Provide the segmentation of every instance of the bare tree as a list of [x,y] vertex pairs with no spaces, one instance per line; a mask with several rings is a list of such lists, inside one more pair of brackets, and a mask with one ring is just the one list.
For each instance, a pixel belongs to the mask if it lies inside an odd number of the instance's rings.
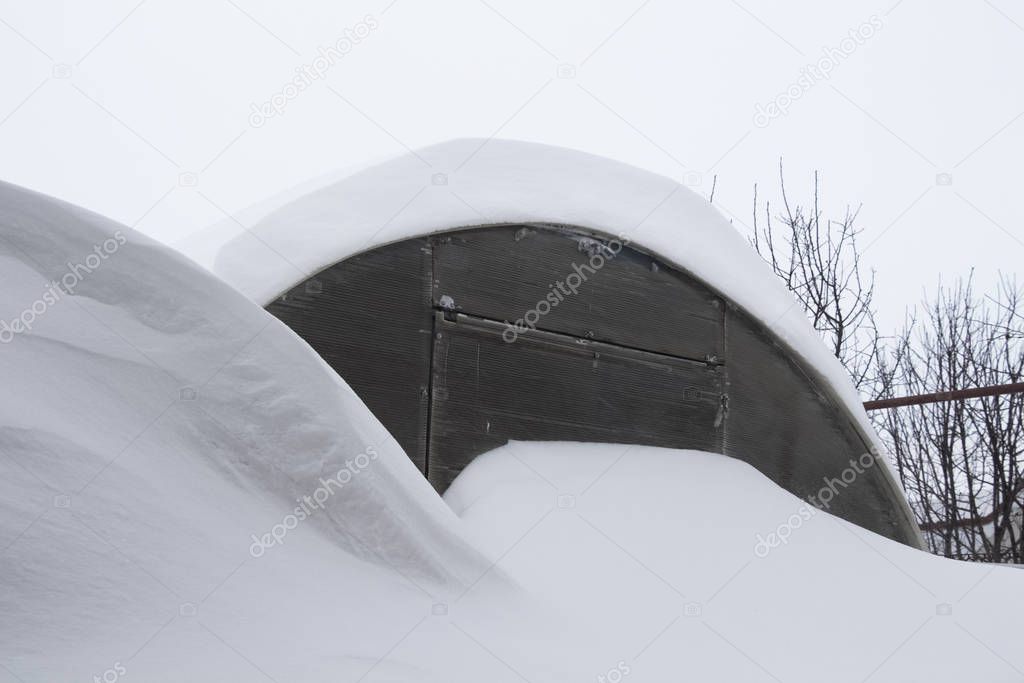
[[[820,205],[820,178],[815,172],[813,194],[806,207],[789,202],[781,159],[779,169],[780,208],[760,202],[755,184],[752,245],[799,301],[815,328],[848,371],[861,393],[872,398],[887,398],[1021,382],[1024,375],[1024,297],[1014,280],[1002,279],[995,294],[978,298],[971,277],[951,287],[940,286],[934,299],[909,312],[903,330],[890,340],[879,337],[874,316],[874,273],[862,268],[856,209],[848,208],[837,218],[824,218]],[[1022,519],[1024,512],[1024,393],[887,409],[871,416],[888,446],[903,485],[932,551],[949,557],[1024,563]]]
[[[889,442],[901,480],[932,550],[946,556],[990,561],[1024,563],[1024,539],[1020,533],[1024,501],[1024,393],[902,407],[875,414],[876,425]],[[884,397],[973,388],[1020,381],[1024,375],[1024,325],[1022,292],[1015,281],[1003,277],[994,296],[978,298],[970,278],[951,287],[940,286],[936,298],[910,314],[903,330],[879,359],[879,394]]]
[[808,209],[790,203],[786,189],[782,159],[779,164],[779,183],[782,207],[774,216],[771,202],[760,205],[757,185],[754,186],[752,245],[797,298],[816,329],[849,372],[855,385],[864,391],[872,386],[878,342],[878,335],[873,312],[874,274],[863,269],[857,241],[860,231],[856,225],[859,209],[848,208],[837,218],[823,218],[820,206],[820,181],[818,172],[814,173],[813,195]]

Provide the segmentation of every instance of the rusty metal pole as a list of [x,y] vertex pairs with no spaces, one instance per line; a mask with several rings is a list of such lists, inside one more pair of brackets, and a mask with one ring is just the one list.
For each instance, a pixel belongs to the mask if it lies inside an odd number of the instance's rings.
[[1024,392],[1024,382],[1015,383],[925,394],[864,402],[863,406],[867,411],[913,405],[919,405],[954,400],[984,397]]

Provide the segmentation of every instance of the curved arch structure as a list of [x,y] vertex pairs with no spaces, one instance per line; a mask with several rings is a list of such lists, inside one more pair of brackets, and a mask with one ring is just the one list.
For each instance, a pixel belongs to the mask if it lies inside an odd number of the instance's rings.
[[919,547],[919,532],[852,387],[788,293],[744,241],[706,201],[670,180],[615,162],[572,151],[518,142],[468,140],[443,144],[310,188],[303,188],[246,218],[254,226],[221,249],[215,270],[290,326],[349,382],[435,486],[442,491],[472,458],[509,440],[564,440],[643,444],[721,452],[749,462],[786,489],[874,532]]

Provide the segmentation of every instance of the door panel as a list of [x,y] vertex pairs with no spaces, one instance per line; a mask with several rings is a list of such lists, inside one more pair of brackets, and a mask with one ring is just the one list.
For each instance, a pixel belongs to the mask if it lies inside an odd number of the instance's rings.
[[723,373],[721,367],[547,332],[529,332],[512,343],[502,340],[503,324],[462,315],[447,320],[440,312],[435,320],[435,335],[428,478],[441,492],[475,456],[511,440],[564,440],[622,443],[722,451],[721,404]]
[[434,305],[441,305],[441,296],[451,297],[460,312],[491,319],[515,323],[552,293],[557,303],[536,322],[537,328],[701,361],[709,356],[722,357],[723,307],[719,298],[703,286],[638,251],[625,246],[613,254],[616,245],[607,240],[596,240],[577,231],[529,226],[498,226],[456,233],[434,238]]

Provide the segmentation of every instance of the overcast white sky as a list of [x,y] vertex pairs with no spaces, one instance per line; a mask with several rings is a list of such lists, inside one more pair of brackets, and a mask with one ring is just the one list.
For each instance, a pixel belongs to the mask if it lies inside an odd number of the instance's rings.
[[[622,160],[710,190],[712,175],[719,175],[715,203],[726,214],[749,224],[753,182],[777,190],[776,165],[784,155],[791,195],[807,197],[814,168],[822,171],[825,208],[840,212],[847,203],[861,204],[867,262],[878,271],[883,325],[894,326],[923,290],[975,268],[982,285],[1024,263],[1024,171],[1024,5],[1008,0],[891,0],[876,2],[618,0],[614,1],[410,0],[272,2],[268,0],[142,0],[78,2],[0,0],[0,178],[88,207],[172,245],[187,246],[200,261],[210,256],[195,247],[198,230],[311,177],[455,137],[495,135],[572,147]],[[317,82],[259,128],[250,124],[251,104],[266,102],[325,47],[362,23],[376,27]],[[791,88],[798,96],[784,116],[755,120],[755,112]],[[805,68],[826,56],[831,75],[806,77]],[[871,36],[843,43],[858,28]]]

